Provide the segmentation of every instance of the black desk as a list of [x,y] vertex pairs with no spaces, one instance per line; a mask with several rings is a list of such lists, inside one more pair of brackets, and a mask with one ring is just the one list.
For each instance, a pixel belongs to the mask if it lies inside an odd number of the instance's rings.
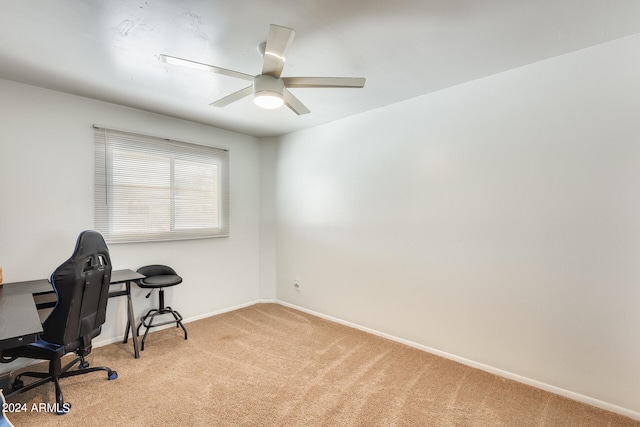
[[47,280],[37,280],[24,282],[7,283],[0,286],[0,350],[6,348],[25,345],[36,341],[38,334],[42,332],[42,327],[34,300],[32,295],[40,295],[54,292],[52,286]]
[[[53,294],[53,288],[50,282],[45,279],[21,282],[7,283],[0,286],[0,349],[23,345],[34,342],[42,329],[37,310],[54,306],[56,301],[36,304],[33,298],[35,296]],[[129,330],[132,334],[134,349],[134,357],[139,358],[138,340],[131,294],[131,283],[135,283],[146,276],[128,269],[112,271],[111,280],[111,285],[124,285],[124,289],[109,292],[109,297],[127,296],[127,324],[123,344],[128,341]]]

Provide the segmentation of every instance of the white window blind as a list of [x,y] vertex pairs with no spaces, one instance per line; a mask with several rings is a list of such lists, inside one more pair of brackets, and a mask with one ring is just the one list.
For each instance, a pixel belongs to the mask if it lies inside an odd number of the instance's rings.
[[229,236],[229,217],[228,150],[94,126],[95,146],[95,226],[109,243],[176,240]]

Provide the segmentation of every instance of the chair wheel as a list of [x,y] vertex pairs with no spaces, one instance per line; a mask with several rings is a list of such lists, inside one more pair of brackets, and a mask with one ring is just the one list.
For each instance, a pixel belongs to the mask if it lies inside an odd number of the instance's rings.
[[108,380],[114,380],[118,378],[118,375],[116,371],[111,371],[109,372],[108,373]]
[[56,411],[56,414],[60,416],[60,415],[64,415],[67,414],[70,410],[71,404],[67,402],[59,406]]
[[90,366],[89,362],[85,360],[86,361],[82,361],[79,365],[79,369],[85,369],[89,367]]

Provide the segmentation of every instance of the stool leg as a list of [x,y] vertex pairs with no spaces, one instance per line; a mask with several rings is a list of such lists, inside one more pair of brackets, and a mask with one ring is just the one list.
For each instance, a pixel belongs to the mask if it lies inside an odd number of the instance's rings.
[[155,312],[151,315],[151,316],[148,324],[144,324],[144,320],[142,323],[146,328],[143,338],[141,342],[141,346],[140,351],[144,350],[144,346],[148,333],[152,326],[154,317],[158,314],[158,310],[151,310]]
[[174,317],[176,321],[176,328],[179,327],[184,331],[185,339],[186,341],[187,337],[187,331],[183,324],[182,323],[183,318],[180,314],[179,312],[175,311],[169,307],[168,308],[168,309]]
[[170,314],[174,317],[176,324],[176,328],[179,327],[184,331],[184,339],[186,340],[188,335],[186,329],[182,323],[183,318],[179,312],[175,311],[170,307],[165,307],[164,288],[159,288],[159,308],[155,309],[149,310],[146,315],[141,318],[141,322],[137,328],[137,334],[139,337],[141,328],[143,325],[146,329],[141,341],[140,350],[144,350],[144,344],[150,329],[156,326],[161,326],[172,322],[162,322],[157,325],[153,325],[153,321],[156,315]]
[[[138,326],[137,330],[137,334],[139,337],[140,329],[144,325],[146,329],[143,338],[141,342],[140,351],[144,350],[144,344],[150,328],[152,327],[153,319],[160,312],[156,309],[149,310],[142,318],[141,322]],[[147,319],[149,320],[147,324]]]

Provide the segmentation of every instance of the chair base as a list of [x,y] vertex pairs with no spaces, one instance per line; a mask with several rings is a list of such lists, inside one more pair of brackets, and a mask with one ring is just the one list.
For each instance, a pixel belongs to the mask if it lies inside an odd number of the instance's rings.
[[[138,326],[137,331],[138,337],[140,334],[140,330],[143,325],[146,329],[143,337],[141,341],[140,350],[144,350],[145,341],[151,328],[176,323],[176,328],[179,327],[184,331],[184,339],[187,340],[187,331],[182,322],[183,318],[178,312],[169,307],[164,307],[162,306],[158,309],[151,309],[142,317],[141,322]],[[164,321],[160,323],[153,323],[155,317],[164,314],[171,314],[174,318],[174,320]]]
[[[10,398],[16,395],[23,393],[50,382],[54,383],[56,398],[56,406],[53,408],[58,415],[66,414],[70,408],[70,403],[65,403],[59,382],[60,379],[99,371],[106,371],[108,380],[115,380],[118,376],[117,372],[107,367],[89,367],[89,363],[85,360],[84,356],[79,356],[60,369],[60,359],[49,361],[49,372],[24,372],[16,376],[12,384],[11,389],[5,397]],[[25,385],[21,377],[37,378],[38,380]],[[77,364],[78,364],[78,370],[69,370]]]

